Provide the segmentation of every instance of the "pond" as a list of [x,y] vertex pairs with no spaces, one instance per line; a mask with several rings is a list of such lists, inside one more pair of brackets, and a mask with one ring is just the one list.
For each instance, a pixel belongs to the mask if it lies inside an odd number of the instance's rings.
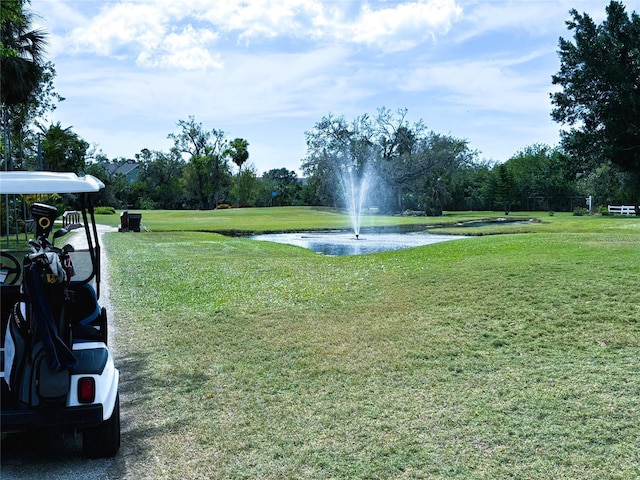
[[300,232],[296,233],[263,234],[251,236],[254,240],[275,242],[293,245],[309,249],[319,254],[331,256],[356,255],[398,250],[465,238],[461,236],[430,234],[421,232],[403,233],[362,233],[357,239],[353,233],[337,232]]

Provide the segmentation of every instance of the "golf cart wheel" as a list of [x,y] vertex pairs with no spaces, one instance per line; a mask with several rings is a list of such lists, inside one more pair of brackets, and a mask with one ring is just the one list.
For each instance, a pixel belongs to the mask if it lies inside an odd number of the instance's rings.
[[89,458],[101,458],[112,457],[116,455],[120,446],[120,419],[119,394],[117,394],[113,411],[111,417],[97,426],[85,429],[83,433],[83,453]]

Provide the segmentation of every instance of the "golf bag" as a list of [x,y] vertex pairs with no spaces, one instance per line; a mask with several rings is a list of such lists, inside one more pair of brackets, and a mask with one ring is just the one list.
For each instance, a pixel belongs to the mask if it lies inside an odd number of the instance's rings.
[[66,278],[61,276],[58,254],[54,253],[38,253],[25,257],[23,283],[24,301],[17,303],[10,314],[5,339],[5,379],[12,395],[18,402],[32,407],[45,406],[64,405],[70,385],[70,368],[77,362],[71,350],[70,330],[65,313],[65,300],[66,284],[57,280]]

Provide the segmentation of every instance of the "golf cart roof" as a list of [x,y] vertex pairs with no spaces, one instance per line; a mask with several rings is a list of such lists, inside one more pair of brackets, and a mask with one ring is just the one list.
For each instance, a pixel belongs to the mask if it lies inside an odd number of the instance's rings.
[[76,173],[62,172],[34,171],[0,171],[0,194],[41,194],[64,193],[82,193],[97,192],[105,186],[102,181],[91,175],[78,176]]

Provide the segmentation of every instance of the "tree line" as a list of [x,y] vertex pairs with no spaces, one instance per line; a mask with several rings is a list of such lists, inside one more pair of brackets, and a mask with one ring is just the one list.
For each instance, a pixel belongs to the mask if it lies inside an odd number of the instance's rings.
[[[606,8],[607,17],[599,26],[588,16],[571,9],[567,26],[574,39],[559,39],[560,70],[550,81],[561,89],[550,95],[553,106],[551,117],[563,126],[560,146],[537,144],[527,146],[504,162],[481,160],[466,140],[428,130],[423,121],[407,122],[407,109],[392,111],[382,106],[373,114],[364,113],[353,120],[329,113],[304,133],[308,151],[300,163],[304,178],[285,168],[273,169],[260,176],[250,158],[250,142],[242,138],[228,139],[222,130],[206,128],[192,116],[177,122],[177,131],[168,134],[174,145],[166,152],[144,148],[132,158],[109,159],[70,129],[59,124],[40,124],[45,113],[53,111],[57,103],[64,100],[54,89],[55,67],[43,58],[47,32],[31,30],[32,13],[27,10],[25,0],[3,0],[0,5],[1,21],[2,169],[43,169],[95,174],[107,185],[98,202],[118,208],[155,209],[205,209],[248,206],[299,205],[345,206],[340,181],[346,173],[357,179],[372,178],[370,206],[387,213],[441,214],[445,210],[569,210],[586,207],[585,198],[591,195],[594,205],[621,204],[640,204],[640,19],[635,12],[628,15],[622,2],[612,1]],[[137,172],[132,178],[119,173],[126,164]]]
[[[283,168],[270,170],[259,177],[256,167],[249,161],[249,142],[243,138],[227,139],[224,132],[216,129],[208,130],[192,116],[187,120],[178,121],[179,132],[167,134],[174,142],[173,147],[167,152],[144,149],[132,159],[122,158],[110,160],[105,155],[98,155],[86,166],[85,171],[102,179],[106,186],[99,199],[102,204],[123,208],[148,209],[205,209],[257,206],[306,205],[305,190],[294,172]],[[132,178],[128,178],[121,172],[124,165],[135,172]],[[235,164],[237,169],[234,174],[231,164]]]

